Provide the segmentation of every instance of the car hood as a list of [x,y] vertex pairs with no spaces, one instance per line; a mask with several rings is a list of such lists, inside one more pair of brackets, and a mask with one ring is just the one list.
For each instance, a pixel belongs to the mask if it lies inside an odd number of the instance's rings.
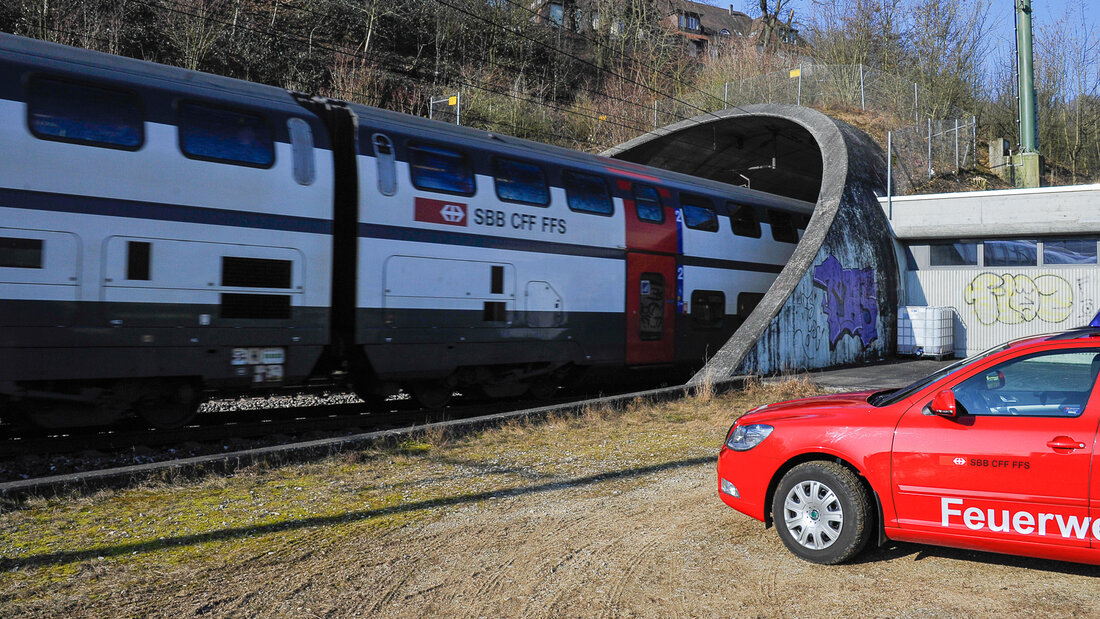
[[740,423],[764,423],[789,419],[800,419],[824,416],[836,417],[841,416],[861,416],[879,410],[868,402],[868,397],[877,391],[863,391],[841,394],[833,394],[771,404],[743,416]]

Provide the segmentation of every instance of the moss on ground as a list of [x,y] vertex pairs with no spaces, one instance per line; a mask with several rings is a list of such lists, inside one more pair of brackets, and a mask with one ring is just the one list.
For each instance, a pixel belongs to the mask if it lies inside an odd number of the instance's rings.
[[498,428],[452,440],[438,431],[411,438],[391,447],[337,455],[321,462],[266,468],[257,466],[234,474],[175,484],[160,483],[121,491],[35,500],[0,515],[0,616],[22,612],[41,615],[67,614],[91,600],[147,593],[212,587],[225,575],[259,565],[293,563],[294,558],[345,545],[376,542],[389,531],[435,518],[459,506],[484,502],[500,496],[572,486],[578,496],[615,492],[632,471],[714,455],[733,418],[760,403],[810,394],[815,389],[804,379],[766,387],[757,383],[730,395],[652,404],[637,401],[624,410],[592,409],[575,416],[509,422]]

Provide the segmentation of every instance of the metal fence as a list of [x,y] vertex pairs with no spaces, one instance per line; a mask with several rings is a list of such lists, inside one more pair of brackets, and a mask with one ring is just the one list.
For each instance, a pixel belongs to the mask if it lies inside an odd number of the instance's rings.
[[939,120],[926,119],[925,123],[901,128],[888,132],[886,149],[892,154],[889,196],[909,193],[916,187],[936,176],[974,166],[976,159],[977,140],[976,135],[976,118],[972,116],[963,119]]

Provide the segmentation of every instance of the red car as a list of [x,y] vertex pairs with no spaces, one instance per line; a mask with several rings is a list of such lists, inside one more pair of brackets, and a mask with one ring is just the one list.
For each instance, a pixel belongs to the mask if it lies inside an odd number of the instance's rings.
[[875,536],[880,543],[888,539],[1087,563],[1100,564],[1100,451],[1097,447],[1100,401],[1090,399],[1100,370],[1100,328],[1087,328],[1014,341],[947,367],[903,389],[824,396],[762,406],[740,417],[730,430],[718,459],[719,496],[728,506],[770,525],[774,522],[785,545],[798,556],[817,563],[834,564],[853,558]]

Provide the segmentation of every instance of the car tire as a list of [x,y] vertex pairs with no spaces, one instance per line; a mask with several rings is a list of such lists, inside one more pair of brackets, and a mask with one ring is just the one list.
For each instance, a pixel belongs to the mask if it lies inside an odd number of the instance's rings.
[[778,485],[772,501],[772,514],[779,536],[790,551],[803,559],[820,564],[837,564],[851,559],[865,547],[872,533],[873,513],[872,501],[868,491],[853,471],[835,462],[815,461],[797,465],[785,474]]

